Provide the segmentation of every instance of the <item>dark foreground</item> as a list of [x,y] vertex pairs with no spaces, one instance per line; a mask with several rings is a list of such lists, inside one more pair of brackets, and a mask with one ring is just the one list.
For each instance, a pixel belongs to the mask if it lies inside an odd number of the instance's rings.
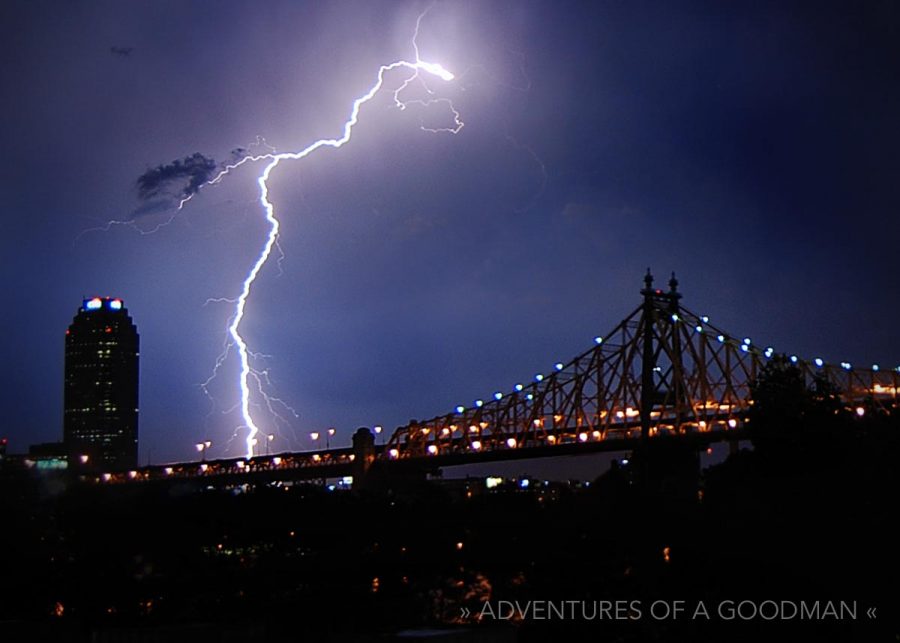
[[184,488],[58,488],[54,478],[4,477],[0,489],[3,511],[0,640],[119,641],[656,641],[741,641],[774,640],[897,641],[899,543],[896,530],[900,420],[879,408],[843,409],[829,391],[793,389],[789,372],[768,389],[760,388],[752,421],[754,450],[733,454],[725,463],[699,474],[696,455],[677,441],[658,440],[588,486],[515,481],[485,490],[482,480],[458,483],[384,480],[359,493],[312,485],[194,492]]

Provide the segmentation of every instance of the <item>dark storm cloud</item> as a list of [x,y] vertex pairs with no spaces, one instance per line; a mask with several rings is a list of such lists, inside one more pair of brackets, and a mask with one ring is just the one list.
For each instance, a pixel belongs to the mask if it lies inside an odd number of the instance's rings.
[[149,169],[137,179],[138,197],[144,203],[152,202],[167,198],[187,198],[196,193],[204,183],[208,182],[213,176],[217,168],[216,160],[198,152],[183,159]]

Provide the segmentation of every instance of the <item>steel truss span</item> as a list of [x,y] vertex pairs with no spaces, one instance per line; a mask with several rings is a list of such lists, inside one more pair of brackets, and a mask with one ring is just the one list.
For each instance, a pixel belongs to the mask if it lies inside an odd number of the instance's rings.
[[239,482],[243,480],[316,479],[360,473],[373,463],[434,466],[630,449],[642,440],[666,435],[687,437],[701,446],[720,440],[732,440],[742,437],[752,403],[751,386],[770,359],[782,359],[798,367],[809,384],[821,377],[837,389],[847,408],[892,410],[897,407],[900,369],[856,368],[847,363],[831,364],[819,359],[807,360],[753,343],[749,338],[732,335],[682,306],[674,273],[666,290],[654,288],[649,270],[641,293],[644,301],[607,335],[595,338],[592,348],[547,372],[473,406],[397,428],[385,446],[370,442],[362,451],[346,448],[156,466],[127,472],[107,473],[91,479],[96,482],[122,482],[199,477]]

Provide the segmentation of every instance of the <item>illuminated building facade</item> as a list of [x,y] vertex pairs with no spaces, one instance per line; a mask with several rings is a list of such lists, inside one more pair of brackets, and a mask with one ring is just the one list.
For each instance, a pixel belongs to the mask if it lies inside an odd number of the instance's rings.
[[95,297],[85,300],[66,332],[64,407],[64,441],[72,469],[109,470],[132,468],[137,465],[138,424],[139,335],[121,299]]

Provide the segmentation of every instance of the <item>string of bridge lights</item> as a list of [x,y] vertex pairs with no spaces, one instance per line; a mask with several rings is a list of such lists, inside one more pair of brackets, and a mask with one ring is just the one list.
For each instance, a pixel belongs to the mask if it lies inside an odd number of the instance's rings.
[[[750,337],[744,337],[741,342],[737,345],[742,352],[747,353],[755,352],[769,359],[775,356],[775,349],[769,346],[764,349],[760,349],[753,345]],[[818,368],[823,368],[829,364],[819,357],[808,360],[804,360],[796,355],[792,354],[786,357],[793,365],[802,361],[813,364]],[[691,330],[699,335],[707,332],[703,324],[710,324],[710,318],[704,315],[699,318],[699,323],[692,326]],[[724,344],[733,342],[733,338],[711,328],[709,329],[716,331],[716,338],[718,342]],[[534,376],[535,383],[540,383],[547,377],[552,377],[555,373],[548,375],[539,373]],[[672,313],[671,318],[673,323],[687,322],[678,313]],[[841,368],[847,371],[855,370],[850,362],[843,361],[839,363]],[[524,384],[516,383],[510,395],[522,392],[524,388]],[[457,415],[463,415],[468,409],[463,405],[457,405],[454,410]],[[554,366],[555,372],[562,372],[567,365],[557,361]],[[482,399],[476,399],[473,403],[475,408],[482,408],[486,402]],[[498,402],[503,399],[504,393],[498,391],[493,394],[494,401]],[[603,336],[595,336],[594,343],[598,346],[602,345],[604,341]],[[881,367],[877,364],[873,364],[869,370],[879,372]],[[525,395],[528,401],[533,401],[534,396],[531,392]],[[891,370],[900,373],[900,365]],[[579,357],[568,363],[573,364]]]

